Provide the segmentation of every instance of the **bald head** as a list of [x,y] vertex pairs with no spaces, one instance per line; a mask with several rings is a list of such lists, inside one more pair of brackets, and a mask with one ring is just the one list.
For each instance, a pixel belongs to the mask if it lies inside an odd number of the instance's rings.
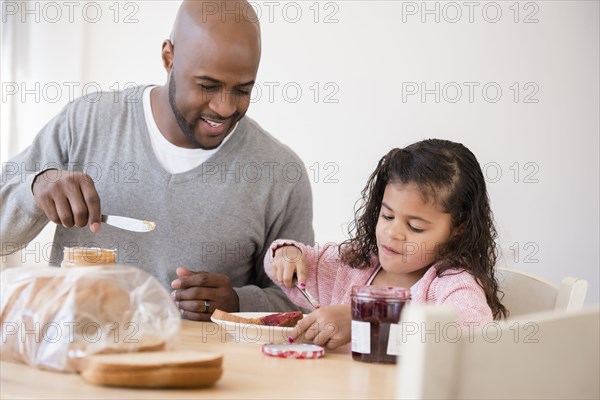
[[189,37],[191,33],[198,30],[207,31],[207,30],[214,31],[218,30],[222,32],[226,30],[241,35],[245,35],[251,40],[255,40],[260,50],[260,29],[259,20],[253,7],[247,1],[237,0],[222,0],[218,1],[214,0],[184,0],[179,9],[173,28],[170,39],[173,44],[178,43],[185,38]]

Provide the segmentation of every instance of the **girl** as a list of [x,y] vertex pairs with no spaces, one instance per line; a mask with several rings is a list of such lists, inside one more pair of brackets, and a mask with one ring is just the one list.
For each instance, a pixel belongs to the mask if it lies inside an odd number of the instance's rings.
[[278,240],[273,243],[264,263],[267,273],[298,306],[312,308],[292,283],[293,274],[297,275],[299,285],[305,287],[323,306],[299,321],[296,332],[290,337],[290,342],[302,334],[317,344],[335,348],[350,342],[351,321],[350,298],[352,285],[398,286],[410,288],[412,302],[453,305],[459,312],[459,323],[465,327],[481,325],[508,314],[498,297],[498,286],[494,273],[496,258],[495,242],[496,234],[483,174],[474,154],[461,144],[444,140],[432,139],[415,143],[403,149],[394,149],[381,159],[362,192],[363,201],[350,228],[350,239],[340,245],[328,244],[312,248],[293,241]]

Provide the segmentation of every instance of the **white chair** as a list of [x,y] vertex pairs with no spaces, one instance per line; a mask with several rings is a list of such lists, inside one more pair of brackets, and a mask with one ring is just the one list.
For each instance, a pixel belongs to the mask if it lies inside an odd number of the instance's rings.
[[526,316],[508,321],[491,322],[472,334],[456,334],[455,311],[442,306],[413,304],[406,307],[402,314],[401,332],[406,331],[403,339],[404,353],[399,357],[397,394],[400,399],[559,399],[598,399],[600,395],[600,308],[572,311],[550,311]]
[[497,275],[500,288],[504,293],[501,303],[509,310],[511,319],[529,313],[550,310],[578,310],[582,308],[585,300],[588,284],[586,280],[569,277],[562,279],[560,286],[543,279],[514,269],[504,268],[497,268]]

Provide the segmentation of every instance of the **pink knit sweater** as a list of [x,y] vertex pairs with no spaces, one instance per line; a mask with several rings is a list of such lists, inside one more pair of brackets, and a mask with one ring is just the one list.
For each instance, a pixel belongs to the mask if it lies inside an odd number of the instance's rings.
[[[320,246],[310,247],[300,243],[288,240],[277,240],[271,246],[271,251],[267,252],[264,262],[265,271],[269,277],[273,279],[271,267],[275,250],[283,245],[296,245],[307,259],[308,268],[306,286],[307,290],[316,298],[322,306],[338,304],[350,304],[351,288],[355,285],[369,285],[380,268],[378,258],[373,256],[370,268],[360,269],[352,268],[341,262],[339,255],[339,244],[330,243]],[[440,277],[436,277],[436,268],[434,264],[410,289],[411,293],[411,301],[415,303],[429,303],[449,305],[456,308],[458,315],[458,323],[462,325],[469,324],[480,326],[493,320],[491,309],[488,305],[484,292],[471,274],[464,270],[454,269],[447,270]],[[276,282],[292,301],[299,306],[311,309],[313,308],[295,288],[287,288]]]

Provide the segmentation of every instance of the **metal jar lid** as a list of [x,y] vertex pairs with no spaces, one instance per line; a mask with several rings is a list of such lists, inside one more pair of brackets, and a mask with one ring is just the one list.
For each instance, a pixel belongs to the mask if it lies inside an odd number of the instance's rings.
[[264,344],[262,347],[262,353],[276,357],[285,358],[308,359],[313,359],[323,357],[325,353],[324,347],[308,344]]

